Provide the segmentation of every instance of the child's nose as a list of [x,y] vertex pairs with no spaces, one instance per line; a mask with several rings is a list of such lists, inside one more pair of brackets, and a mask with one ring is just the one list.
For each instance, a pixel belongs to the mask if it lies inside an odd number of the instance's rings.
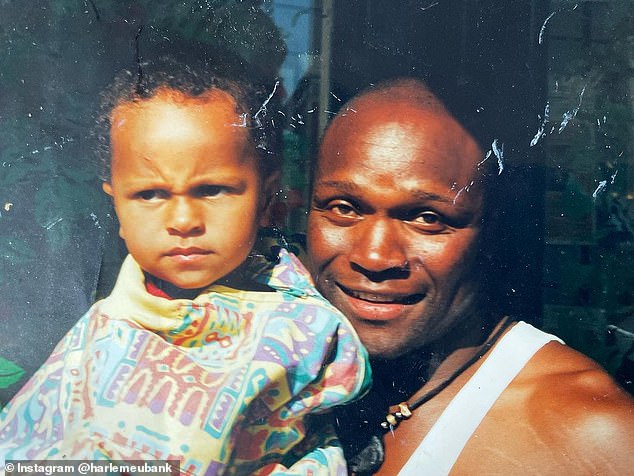
[[194,200],[189,199],[185,197],[173,197],[169,209],[167,221],[167,229],[170,234],[182,236],[196,236],[205,232],[205,225],[201,211]]

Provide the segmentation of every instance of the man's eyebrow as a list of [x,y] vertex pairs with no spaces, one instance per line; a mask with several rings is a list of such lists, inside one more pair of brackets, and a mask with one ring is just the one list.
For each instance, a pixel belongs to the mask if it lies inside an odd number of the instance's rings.
[[[346,181],[327,180],[323,181],[317,181],[314,188],[321,187],[333,188],[342,192],[351,193],[358,193],[363,192],[365,188],[352,182]],[[438,202],[448,204],[454,206],[455,204],[455,200],[454,196],[443,196],[438,194],[417,189],[408,191],[416,200],[427,202]]]
[[414,197],[421,201],[431,201],[444,203],[452,205],[455,205],[455,198],[453,197],[439,195],[435,193],[428,192],[419,190],[414,190],[410,192]]
[[315,187],[323,187],[334,188],[340,191],[352,193],[362,191],[364,188],[352,182],[344,181],[330,180],[322,181],[320,180],[315,183]]

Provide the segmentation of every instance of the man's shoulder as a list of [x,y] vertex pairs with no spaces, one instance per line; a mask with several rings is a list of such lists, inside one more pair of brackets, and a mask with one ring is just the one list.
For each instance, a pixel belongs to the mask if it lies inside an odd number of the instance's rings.
[[468,474],[465,468],[476,467],[485,461],[491,474],[511,474],[516,471],[540,474],[621,474],[626,470],[630,471],[634,464],[634,405],[631,396],[617,385],[599,365],[579,352],[557,342],[551,342],[538,351],[506,389],[483,420],[463,452],[456,467],[456,474]]
[[565,407],[571,411],[581,405],[585,410],[589,404],[595,406],[606,405],[616,405],[619,409],[623,404],[631,411],[633,402],[631,396],[617,385],[610,375],[597,363],[583,354],[565,345],[555,342],[550,342],[538,351],[516,378],[511,388],[523,389],[531,399],[549,399],[551,405]]
[[545,346],[533,357],[504,394],[500,401],[501,407],[512,405],[518,427],[529,431],[527,444],[535,449],[542,445],[549,447],[553,465],[568,469],[579,463],[579,469],[588,468],[588,464],[597,465],[597,469],[607,469],[607,465],[617,464],[615,457],[631,466],[634,461],[634,402],[629,394],[617,385],[607,372],[591,359],[569,347],[556,342],[551,342]]

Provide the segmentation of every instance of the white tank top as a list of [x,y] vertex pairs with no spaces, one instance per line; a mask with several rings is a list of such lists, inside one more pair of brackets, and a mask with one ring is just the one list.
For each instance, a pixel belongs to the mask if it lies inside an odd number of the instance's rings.
[[559,338],[543,332],[524,322],[520,321],[516,324],[503,336],[477,371],[452,400],[426,436],[398,474],[398,476],[435,476],[448,475],[464,447],[484,417],[503,391],[539,349],[552,340],[563,343]]

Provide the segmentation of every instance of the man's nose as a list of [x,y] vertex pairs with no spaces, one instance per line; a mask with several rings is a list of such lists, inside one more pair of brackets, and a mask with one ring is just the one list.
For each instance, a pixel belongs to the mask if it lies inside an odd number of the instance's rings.
[[168,207],[167,215],[167,229],[169,234],[183,236],[198,236],[205,232],[205,223],[200,208],[193,199],[186,197],[172,197],[171,202]]
[[367,219],[358,230],[359,234],[357,239],[352,245],[350,260],[353,266],[357,268],[366,275],[383,273],[387,272],[400,274],[407,273],[408,261],[406,250],[403,241],[401,225],[388,218]]

